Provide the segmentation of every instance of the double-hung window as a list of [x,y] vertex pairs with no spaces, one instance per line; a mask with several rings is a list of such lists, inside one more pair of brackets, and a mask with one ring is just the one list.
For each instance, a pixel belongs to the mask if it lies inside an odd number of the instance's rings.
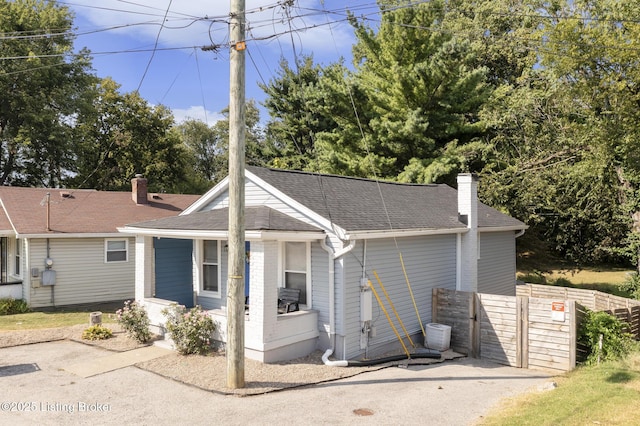
[[305,242],[286,242],[284,245],[284,287],[296,289],[300,289],[300,305],[311,306],[310,293],[309,260],[309,244]]
[[202,243],[202,290],[206,292],[210,292],[220,296],[220,274],[219,241],[215,240],[204,240]]
[[105,241],[105,263],[120,262],[128,262],[128,239],[109,239]]
[[14,274],[17,276],[21,276],[21,272],[22,244],[23,240],[19,238],[15,240],[15,257]]

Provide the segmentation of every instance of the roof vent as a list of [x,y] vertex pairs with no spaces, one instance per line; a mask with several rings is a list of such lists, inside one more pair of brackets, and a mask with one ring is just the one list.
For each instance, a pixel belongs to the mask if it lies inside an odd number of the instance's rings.
[[66,199],[67,198],[74,198],[72,193],[67,191],[61,191],[60,194],[61,197]]

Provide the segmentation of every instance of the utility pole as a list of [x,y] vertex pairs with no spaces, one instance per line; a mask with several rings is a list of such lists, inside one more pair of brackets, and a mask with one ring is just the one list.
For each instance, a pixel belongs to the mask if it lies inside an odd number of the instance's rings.
[[230,93],[229,116],[229,208],[227,304],[227,341],[226,348],[227,370],[227,386],[232,389],[243,388],[245,384],[244,371],[244,309],[245,305],[244,294],[245,234],[244,214],[245,196],[244,175],[245,145],[245,0],[231,0],[230,15]]

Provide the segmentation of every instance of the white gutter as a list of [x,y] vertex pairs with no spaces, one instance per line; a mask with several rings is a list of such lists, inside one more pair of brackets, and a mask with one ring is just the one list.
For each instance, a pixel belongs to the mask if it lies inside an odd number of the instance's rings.
[[16,238],[33,238],[31,239],[40,238],[52,239],[61,238],[107,238],[130,237],[134,237],[134,234],[123,234],[118,232],[108,233],[72,233],[56,232],[54,231],[50,233],[43,233],[31,234],[27,233],[21,234],[16,234]]
[[328,366],[341,367],[349,366],[347,360],[332,361],[327,358],[333,354],[335,346],[335,264],[335,260],[352,250],[355,246],[356,242],[352,240],[346,247],[334,252],[326,243],[326,239],[322,239],[320,242],[323,249],[328,253],[329,265],[329,328],[330,348],[326,350],[322,357],[323,363]]
[[[228,230],[222,230],[215,231],[209,230],[179,230],[124,227],[116,229],[123,233],[137,235],[142,235],[169,238],[217,239],[228,240]],[[254,240],[269,239],[285,239],[288,241],[313,241],[322,239],[325,235],[323,231],[271,231],[250,231],[245,231],[245,238]]]

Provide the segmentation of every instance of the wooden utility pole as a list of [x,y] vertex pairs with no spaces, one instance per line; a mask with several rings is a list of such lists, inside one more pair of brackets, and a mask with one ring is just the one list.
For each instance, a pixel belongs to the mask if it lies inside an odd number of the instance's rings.
[[230,17],[230,90],[229,119],[229,222],[227,300],[227,340],[226,347],[227,369],[227,386],[232,389],[243,388],[245,384],[244,371],[244,322],[245,318],[244,281],[245,259],[244,191],[245,132],[245,0],[231,0]]

